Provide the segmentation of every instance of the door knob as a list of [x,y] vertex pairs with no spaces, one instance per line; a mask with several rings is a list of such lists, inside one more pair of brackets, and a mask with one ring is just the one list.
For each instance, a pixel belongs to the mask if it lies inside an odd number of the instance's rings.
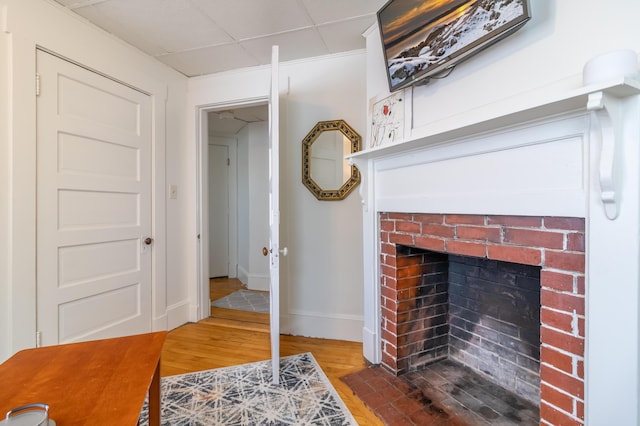
[[144,244],[147,245],[151,245],[153,242],[154,241],[153,238],[149,237],[148,237],[144,239]]
[[263,247],[262,252],[263,255],[266,256],[269,254],[269,250],[265,247]]

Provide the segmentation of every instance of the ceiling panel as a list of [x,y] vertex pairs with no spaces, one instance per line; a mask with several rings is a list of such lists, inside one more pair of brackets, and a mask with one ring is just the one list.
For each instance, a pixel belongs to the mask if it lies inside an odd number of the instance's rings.
[[282,62],[364,48],[362,33],[375,22],[376,11],[384,4],[384,0],[127,0],[55,0],[63,7],[75,12],[107,31],[189,77],[244,67],[270,64],[272,44],[279,44]]
[[260,65],[257,59],[251,55],[241,46],[237,44],[222,45],[187,51],[158,57],[157,59],[169,66],[188,76],[195,76],[214,73],[232,69],[248,67]]
[[279,57],[280,61],[288,61],[308,57],[321,56],[330,53],[319,35],[315,29],[305,29],[307,30],[296,31],[252,39],[240,43],[247,49],[248,52],[257,57],[261,64],[268,64],[271,60],[271,46],[275,45],[279,45]]
[[317,28],[325,43],[330,53],[336,53],[351,50],[364,49],[366,44],[363,34],[365,30],[371,26],[371,20],[367,17],[349,20],[338,23],[322,25]]
[[317,24],[321,24],[331,22],[344,20],[347,17],[356,17],[375,14],[388,0],[301,0],[313,21]]
[[249,8],[244,0],[229,1],[225,0],[191,0],[233,37],[238,40],[257,37],[310,26],[312,24],[305,9],[301,5],[298,0],[269,0],[251,1]]
[[137,47],[146,50],[146,46],[158,46],[161,51],[153,54],[169,53],[192,48],[224,43],[232,41],[231,37],[227,34],[208,17],[192,6],[190,0],[111,0],[73,10],[106,30],[118,35]]

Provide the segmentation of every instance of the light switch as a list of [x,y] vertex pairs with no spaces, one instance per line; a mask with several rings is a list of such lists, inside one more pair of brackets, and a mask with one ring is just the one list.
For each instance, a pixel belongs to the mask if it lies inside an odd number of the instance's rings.
[[173,184],[172,184],[170,185],[169,186],[169,198],[172,199],[177,199],[178,195],[178,189],[177,185]]

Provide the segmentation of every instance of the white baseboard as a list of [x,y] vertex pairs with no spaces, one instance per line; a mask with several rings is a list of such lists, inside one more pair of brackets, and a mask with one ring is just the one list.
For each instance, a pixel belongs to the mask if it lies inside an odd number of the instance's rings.
[[373,364],[381,364],[381,350],[380,341],[377,333],[365,327],[362,328],[363,348],[363,354],[366,359]]
[[238,265],[238,272],[237,277],[240,282],[244,285],[246,286],[248,283],[248,273],[242,266]]
[[252,274],[248,278],[247,288],[250,290],[263,291],[270,291],[270,277],[262,275]]
[[269,291],[270,285],[270,276],[263,274],[257,274],[251,273],[242,267],[238,265],[238,278],[249,290],[264,291]]
[[295,311],[287,315],[281,315],[281,333],[309,337],[341,340],[358,342],[362,342],[363,336],[363,317],[347,315],[331,315],[299,311]]
[[[192,316],[194,310],[192,308],[188,301],[177,303],[167,307],[166,322],[167,330],[171,330],[180,326],[188,322],[193,321]],[[195,310],[197,317],[197,307]]]
[[164,331],[168,330],[167,323],[168,318],[166,314],[163,315],[152,319],[152,331]]

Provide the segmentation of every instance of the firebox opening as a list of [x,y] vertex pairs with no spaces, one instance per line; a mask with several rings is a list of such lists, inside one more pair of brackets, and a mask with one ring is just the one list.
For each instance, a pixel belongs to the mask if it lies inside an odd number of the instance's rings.
[[447,360],[448,369],[457,362],[464,365],[489,381],[537,407],[540,401],[540,267],[429,251],[413,247],[398,245],[396,254],[398,273],[397,361],[396,375],[432,368],[436,361]]

